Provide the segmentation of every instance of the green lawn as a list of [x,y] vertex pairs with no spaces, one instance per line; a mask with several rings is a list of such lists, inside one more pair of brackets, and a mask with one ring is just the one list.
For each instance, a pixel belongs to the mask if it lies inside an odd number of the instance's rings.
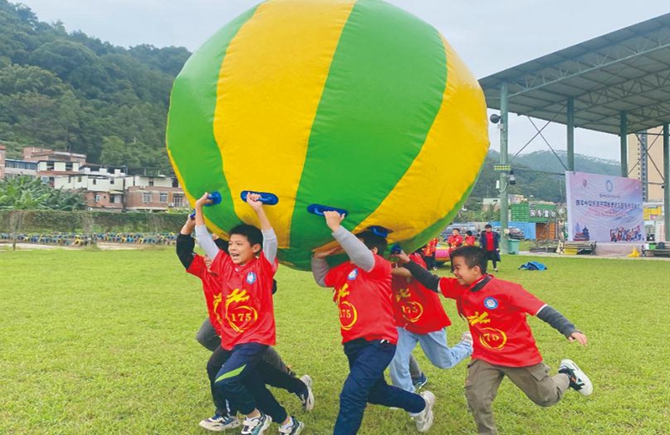
[[[0,434],[205,434],[196,423],[212,412],[204,368],[209,354],[193,338],[206,314],[199,282],[184,272],[171,248],[134,251],[0,251]],[[545,272],[522,272],[514,269],[532,257],[505,257],[499,277],[517,281],[568,317],[589,336],[589,348],[570,344],[541,320],[530,319],[544,360],[555,370],[561,358],[571,357],[590,375],[596,390],[588,399],[570,391],[559,405],[546,410],[536,406],[508,381],[504,382],[494,405],[500,434],[669,434],[670,410],[670,354],[665,340],[670,336],[668,290],[670,262],[563,258],[540,258],[550,269]],[[311,414],[303,413],[296,397],[277,391],[278,400],[307,424],[306,434],[330,434],[338,411],[338,394],[346,373],[346,359],[341,350],[337,316],[330,293],[313,284],[311,274],[282,267],[278,274],[279,290],[276,297],[279,351],[298,374],[308,373],[314,377],[317,406]],[[463,394],[465,364],[444,372],[431,366],[419,350],[418,357],[430,380],[427,386],[437,397],[435,425],[430,433],[438,435],[475,433]],[[369,407],[360,434],[416,434],[406,413],[373,406]],[[467,328],[449,300],[444,303],[454,324],[448,331],[453,344]]]

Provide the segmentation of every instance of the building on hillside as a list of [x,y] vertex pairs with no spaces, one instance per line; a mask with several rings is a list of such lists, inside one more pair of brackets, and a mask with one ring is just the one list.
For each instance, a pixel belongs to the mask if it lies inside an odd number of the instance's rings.
[[628,177],[637,179],[642,181],[643,195],[643,201],[663,201],[663,191],[662,187],[663,179],[663,151],[662,126],[648,131],[628,135],[628,155],[627,161],[629,173]]
[[46,160],[41,160],[37,162],[37,171],[36,176],[38,176],[44,181],[49,183],[53,187],[55,187],[55,177],[76,175],[80,173],[80,163],[77,162]]
[[0,180],[4,179],[5,177],[5,164],[6,152],[6,148],[5,146],[0,144]]
[[117,168],[111,170],[107,168],[96,165],[86,165],[78,172],[74,174],[62,175],[54,177],[53,187],[66,190],[75,190],[83,192],[88,210],[97,211],[124,211],[124,199],[125,195],[124,191],[126,174]]
[[4,158],[4,177],[13,177],[25,175],[35,177],[37,176],[37,168],[38,164],[35,162],[30,162],[22,160]]
[[155,176],[136,175],[125,178],[125,209],[128,211],[166,211],[173,208],[184,208],[188,207],[188,203],[185,199],[183,190],[178,185],[176,179],[164,176]]
[[55,151],[50,149],[34,147],[24,147],[22,151],[23,160],[32,162],[47,161],[76,162],[83,166],[86,162],[86,155],[62,151]]

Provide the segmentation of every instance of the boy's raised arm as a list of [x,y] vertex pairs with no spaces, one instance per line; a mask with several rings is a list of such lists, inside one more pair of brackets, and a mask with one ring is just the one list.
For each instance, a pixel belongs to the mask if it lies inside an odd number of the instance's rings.
[[206,227],[203,212],[203,206],[212,202],[208,197],[207,191],[203,196],[196,201],[195,208],[195,229],[198,245],[205,251],[206,255],[210,260],[214,260],[220,251],[214,242]]
[[328,227],[332,230],[333,237],[336,239],[347,254],[352,262],[365,271],[369,272],[374,268],[375,262],[374,255],[370,249],[360,240],[350,232],[340,225],[344,217],[335,211],[326,211],[324,214]]
[[261,231],[263,235],[263,252],[265,256],[270,263],[274,263],[277,256],[278,244],[276,234],[266,214],[259,194],[247,194],[247,202],[254,210],[259,218]]

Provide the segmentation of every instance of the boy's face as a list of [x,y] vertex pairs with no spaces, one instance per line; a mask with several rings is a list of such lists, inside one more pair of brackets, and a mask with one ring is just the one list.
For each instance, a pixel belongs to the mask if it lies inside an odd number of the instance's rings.
[[453,271],[454,275],[460,285],[469,286],[478,280],[482,275],[480,268],[477,266],[470,268],[466,263],[464,257],[455,257],[452,261]]
[[252,260],[261,248],[259,244],[256,244],[252,246],[246,236],[238,234],[233,234],[230,238],[228,251],[233,263],[237,265],[243,265]]
[[492,231],[492,227],[489,227],[485,228],[486,233],[487,232],[491,232]]
[[459,231],[457,230],[453,230],[452,233],[453,236],[455,236],[459,235]]

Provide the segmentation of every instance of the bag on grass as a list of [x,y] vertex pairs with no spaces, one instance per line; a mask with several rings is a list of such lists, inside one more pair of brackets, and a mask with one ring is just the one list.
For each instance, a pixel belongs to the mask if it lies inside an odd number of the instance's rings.
[[538,262],[532,261],[531,261],[524,264],[522,264],[519,268],[519,270],[535,270],[542,271],[547,270],[547,267],[543,264]]

